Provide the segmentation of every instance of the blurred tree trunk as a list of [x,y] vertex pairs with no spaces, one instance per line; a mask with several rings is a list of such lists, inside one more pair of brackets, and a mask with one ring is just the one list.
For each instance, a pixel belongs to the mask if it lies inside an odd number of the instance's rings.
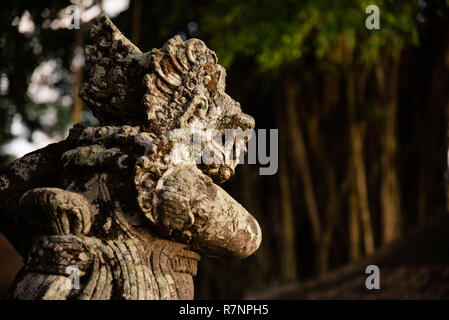
[[[261,184],[261,177],[256,167],[249,164],[241,164],[240,166],[238,189],[236,190],[241,196],[241,204],[259,221],[263,221],[267,224],[266,220],[263,220],[264,212],[279,212],[279,206],[275,209],[276,211],[261,205],[260,197],[263,191],[259,187]],[[275,266],[276,268],[278,264],[274,264],[275,259],[271,255],[272,250],[270,244],[265,243],[265,245],[260,247],[250,263],[247,264],[248,270],[253,270],[257,268],[258,273],[252,272],[247,279],[251,282],[257,281],[261,277],[266,277]],[[269,237],[270,228],[264,228],[263,224],[261,224],[263,237]],[[296,279],[296,256],[292,255],[295,260],[293,262],[295,274],[289,279],[292,280]],[[294,222],[292,222],[290,226],[294,237]],[[295,253],[295,248],[293,248],[293,255]],[[275,220],[278,220],[276,216]]]
[[[72,122],[77,123],[81,121],[81,116],[83,109],[83,104],[82,100],[79,96],[78,92],[80,87],[82,83],[83,74],[83,70],[82,66],[78,66],[75,72],[75,81],[73,89],[73,98],[74,102],[72,112]],[[76,30],[75,35],[76,33],[76,48],[79,50],[83,50],[84,43],[82,30],[81,28]]]
[[[295,240],[295,222],[291,191],[291,183],[290,179],[291,175],[289,168],[288,153],[287,154],[289,140],[287,138],[288,132],[280,132],[280,159],[279,174],[281,209],[281,228],[282,242],[281,265],[281,278],[285,281],[297,279],[297,271],[298,267],[296,258],[297,256]],[[279,91],[277,94],[276,101],[278,113],[278,127],[280,128],[285,127],[286,117],[285,112],[282,112],[282,101]]]
[[[356,261],[360,258],[361,254],[360,247],[361,241],[360,234],[361,236],[360,218],[359,209],[357,203],[357,197],[356,190],[353,185],[350,190],[349,197],[349,256],[351,261]],[[351,175],[351,180],[355,179]],[[350,170],[352,174],[353,170]]]
[[132,25],[132,29],[131,40],[136,46],[140,48],[141,42],[142,17],[142,0],[133,0],[132,5],[133,3]]
[[369,255],[374,252],[374,236],[372,228],[371,215],[368,198],[368,191],[366,179],[366,173],[363,155],[363,130],[360,124],[351,123],[350,127],[351,133],[351,138],[352,156],[354,175],[357,193],[358,204],[363,230],[363,241],[365,254]]
[[[447,196],[440,199],[439,195],[445,186],[447,195],[449,195],[449,183],[447,179],[447,163],[448,141],[449,133],[448,129],[449,119],[449,32],[437,32],[440,30],[448,30],[449,26],[449,5],[440,0],[431,3],[434,17],[429,25],[433,36],[427,45],[433,49],[431,70],[427,88],[428,92],[427,107],[428,120],[422,145],[421,166],[420,170],[421,180],[419,183],[421,197],[420,216],[420,222],[424,221],[427,215],[432,214],[432,210],[435,203],[445,203],[445,206],[449,212],[449,201]],[[441,171],[446,171],[446,179],[444,187],[440,183]],[[443,105],[445,108],[445,113],[440,112]],[[427,184],[421,184],[422,180]]]
[[305,142],[297,111],[297,104],[298,88],[294,86],[291,82],[287,82],[285,86],[287,117],[287,125],[290,130],[290,134],[292,141],[292,153],[295,164],[301,176],[304,188],[304,195],[308,214],[312,229],[312,234],[315,252],[315,264],[318,275],[324,275],[328,270],[328,252],[330,245],[330,237],[325,238],[329,239],[329,243],[323,242],[323,237],[321,221],[312,179],[311,170],[309,164]]
[[[350,155],[351,159],[350,164],[353,171],[353,182],[357,197],[357,205],[360,215],[363,231],[363,241],[365,254],[369,255],[374,252],[374,237],[372,228],[371,215],[368,198],[368,191],[363,153],[364,129],[361,123],[358,122],[355,115],[356,109],[356,96],[357,98],[356,87],[355,71],[352,67],[346,74],[346,81],[348,113],[350,148]],[[351,219],[355,219],[355,217],[351,217]],[[362,87],[358,90],[362,90],[363,86]]]
[[399,55],[391,59],[391,65],[389,69],[388,81],[386,75],[385,63],[381,56],[377,61],[375,68],[377,81],[381,97],[385,98],[380,100],[385,102],[385,119],[381,147],[382,145],[381,164],[381,187],[380,192],[382,216],[382,240],[383,244],[391,243],[399,237],[401,233],[400,200],[400,190],[398,177],[396,160],[397,152],[397,142],[396,129],[398,102],[398,83],[399,61]]
[[[311,113],[308,115],[306,124],[308,136],[307,136],[310,147],[316,161],[315,166],[319,166],[324,177],[324,181],[327,191],[327,198],[326,205],[324,209],[323,225],[318,252],[318,256],[319,273],[323,275],[329,270],[329,257],[332,241],[332,237],[334,229],[340,216],[341,208],[341,199],[345,190],[345,180],[341,185],[337,185],[337,180],[335,174],[338,170],[335,163],[331,161],[332,157],[329,150],[325,148],[323,132],[320,129],[320,123],[326,116],[338,99],[338,82],[330,76],[326,76],[323,82],[323,90],[318,86],[313,86],[313,90],[311,90]],[[326,95],[320,97],[318,92],[326,92]],[[302,99],[300,104],[303,105]]]
[[283,242],[283,251],[281,259],[281,275],[283,281],[293,280],[297,278],[297,270],[295,236],[294,211],[293,210],[291,198],[291,185],[289,179],[288,167],[285,154],[281,154],[281,164],[279,169],[280,173],[279,179],[280,183],[281,208],[282,218],[282,228],[281,226]]

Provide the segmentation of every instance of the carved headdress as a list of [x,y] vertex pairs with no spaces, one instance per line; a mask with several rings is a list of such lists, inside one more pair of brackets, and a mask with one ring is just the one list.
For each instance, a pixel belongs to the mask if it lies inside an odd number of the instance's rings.
[[254,128],[254,120],[241,112],[240,105],[225,93],[225,85],[226,71],[218,62],[216,55],[199,39],[182,40],[179,35],[168,40],[161,49],[156,49],[143,53],[125,37],[121,33],[113,24],[107,16],[102,15],[99,24],[92,27],[91,35],[94,45],[86,47],[86,59],[89,72],[88,81],[84,83],[80,91],[80,95],[103,125],[119,124],[140,125],[147,131],[158,134],[174,128],[184,128],[195,118],[206,121],[210,127],[220,125],[216,122],[225,117],[243,129]]

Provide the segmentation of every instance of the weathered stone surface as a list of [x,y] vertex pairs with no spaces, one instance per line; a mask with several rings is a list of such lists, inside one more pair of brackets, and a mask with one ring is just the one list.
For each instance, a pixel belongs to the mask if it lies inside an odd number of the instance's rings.
[[[261,231],[257,222],[247,211],[214,182],[223,182],[233,174],[238,161],[226,164],[214,161],[208,164],[174,163],[169,155],[179,142],[169,138],[173,129],[197,130],[198,123],[223,133],[225,129],[253,129],[255,120],[242,112],[239,104],[225,93],[225,69],[218,64],[216,55],[198,39],[183,40],[177,36],[167,41],[162,48],[143,53],[121,34],[104,14],[91,31],[92,45],[86,47],[87,79],[80,91],[80,95],[101,123],[98,127],[74,126],[65,140],[36,151],[15,161],[0,171],[0,229],[24,258],[25,266],[18,275],[9,293],[10,299],[193,299],[193,280],[201,254],[217,258],[243,258],[253,253],[261,243]],[[66,286],[71,275],[69,265],[79,268],[80,287],[71,289]],[[225,149],[218,147],[213,150],[216,156],[223,157]]]

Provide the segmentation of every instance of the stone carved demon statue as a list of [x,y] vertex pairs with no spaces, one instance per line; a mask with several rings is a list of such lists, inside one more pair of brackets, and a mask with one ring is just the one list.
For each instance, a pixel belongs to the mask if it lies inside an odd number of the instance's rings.
[[[215,183],[227,180],[234,172],[236,162],[226,164],[213,162],[207,165],[191,163],[172,163],[170,153],[177,143],[167,136],[174,128],[191,129],[198,121],[219,131],[238,128],[245,130],[254,128],[254,120],[242,112],[239,104],[225,93],[225,69],[218,64],[216,55],[198,39],[182,40],[178,35],[168,40],[162,48],[143,53],[119,32],[107,16],[102,15],[91,30],[92,45],[85,48],[88,77],[79,94],[101,123],[96,127],[74,126],[65,140],[29,154],[13,162],[0,172],[0,229],[24,258],[24,264],[8,294],[9,299],[193,299],[193,280],[201,254],[217,258],[244,258],[256,251],[261,241],[261,231],[257,222],[246,210]],[[69,286],[73,270],[79,270],[79,284]],[[217,147],[214,152],[222,156],[223,150]]]

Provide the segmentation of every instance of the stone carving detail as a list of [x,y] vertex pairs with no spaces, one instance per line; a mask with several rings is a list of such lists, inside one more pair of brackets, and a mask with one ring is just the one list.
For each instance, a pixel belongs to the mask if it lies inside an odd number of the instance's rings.
[[[261,231],[257,222],[246,210],[214,182],[224,182],[234,173],[236,162],[225,164],[215,161],[208,164],[174,163],[169,155],[179,142],[170,138],[173,129],[194,130],[199,123],[222,132],[226,129],[253,129],[255,120],[242,112],[239,104],[225,93],[225,69],[218,64],[216,55],[198,39],[183,40],[178,36],[168,40],[162,48],[143,53],[121,34],[106,15],[102,15],[91,31],[92,45],[85,48],[88,77],[79,94],[101,123],[96,127],[74,126],[65,140],[36,151],[13,162],[0,172],[0,228],[23,257],[25,265],[18,275],[8,295],[9,299],[193,299],[193,282],[200,254],[217,258],[244,258],[256,251],[261,241]],[[69,265],[79,269],[80,287],[67,286],[71,275]],[[217,157],[223,157],[225,151],[219,147],[213,150]]]

